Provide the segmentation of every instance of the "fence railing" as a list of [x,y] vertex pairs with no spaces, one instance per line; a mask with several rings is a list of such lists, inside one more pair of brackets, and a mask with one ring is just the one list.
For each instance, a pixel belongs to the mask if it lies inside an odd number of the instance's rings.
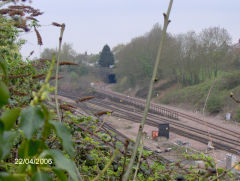
[[[144,109],[144,108],[146,104],[146,100],[129,96],[126,96],[126,95],[114,92],[108,91],[103,88],[96,88],[94,89],[98,94],[102,94],[105,97],[107,97],[113,100],[118,101],[124,104],[125,103],[133,105],[138,107]],[[178,119],[178,112],[174,111],[156,104],[152,103],[150,105],[149,111],[155,113],[156,113],[162,116],[167,117],[171,119],[179,120]]]

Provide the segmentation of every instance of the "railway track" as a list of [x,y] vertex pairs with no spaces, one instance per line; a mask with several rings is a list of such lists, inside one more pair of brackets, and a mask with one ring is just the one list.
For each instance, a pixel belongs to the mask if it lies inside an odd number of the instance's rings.
[[[113,132],[118,136],[114,137],[123,144],[125,143],[126,139],[130,141],[130,144],[134,145],[134,142],[125,135],[117,130],[112,126],[109,124],[105,122],[100,118],[97,118],[103,122],[102,128],[109,130]],[[152,151],[154,154],[149,157],[150,160],[156,160],[160,161],[164,163],[172,163],[172,161],[162,156],[155,150],[153,150],[146,146],[142,147],[146,150]],[[93,112],[91,111],[99,111],[96,109],[90,108],[87,106],[82,104],[80,107],[79,105],[76,107],[79,107],[84,110],[90,110],[90,114],[89,113],[86,113],[86,114],[91,115]],[[77,96],[73,96],[72,94],[71,96],[64,94],[66,93],[60,92],[62,93],[58,94],[69,98],[78,98]],[[80,127],[78,126],[80,125],[76,124],[77,127]],[[83,115],[85,115],[84,114],[80,114]]]
[[[170,131],[182,136],[198,141],[205,144],[208,144],[209,139],[208,138],[208,132],[195,128],[178,123],[162,118],[160,118],[154,115],[148,115],[148,118],[146,124],[147,124],[154,127],[158,127],[159,123],[166,123],[166,122],[170,123]],[[215,134],[211,134],[215,148],[224,150],[237,154],[240,152],[240,150],[237,149],[229,145],[236,145],[240,146],[240,142],[236,140],[231,139],[221,136]],[[115,108],[109,105],[109,102],[108,104],[104,104],[101,99],[101,101],[99,102],[91,100],[90,102],[108,109],[111,110],[116,111],[111,115],[113,116],[139,123],[142,118],[142,116],[140,115],[136,115],[131,113],[127,110],[123,111],[121,109]],[[151,120],[154,119],[155,121]],[[201,136],[204,135],[205,137]]]
[[[114,128],[109,124],[108,123],[104,123],[103,126],[109,130],[110,130],[115,133],[119,136],[121,137],[119,138],[120,137],[116,137],[117,140],[123,143],[124,143],[127,138],[131,143],[132,144],[134,144],[133,141],[132,141],[125,135],[120,132]],[[148,147],[144,146],[143,148],[146,150],[152,151],[154,154],[154,156],[155,157],[150,158],[154,160],[154,158],[156,158],[157,155],[158,159],[160,158],[163,162],[168,163],[173,162],[161,156],[157,151],[153,150],[152,150]]]
[[[169,122],[171,126],[170,131],[174,132],[179,135],[193,139],[202,143],[207,144],[209,140],[208,139],[208,133],[205,131],[185,125],[181,124],[181,122],[174,120],[166,119],[154,114],[148,114],[147,124],[151,126],[158,127],[159,123],[162,122]],[[122,105],[117,104],[112,102],[107,102],[103,100],[100,100],[97,99],[93,100],[89,100],[90,103],[95,104],[97,105],[114,111],[113,116],[129,120],[136,122],[140,121],[142,117],[140,112],[142,111],[135,109],[135,113],[133,113],[133,110],[128,110],[131,108],[127,107],[127,108]],[[215,148],[228,151],[235,154],[239,154],[240,150],[236,149],[235,146],[240,146],[240,142],[236,140],[221,136],[215,134],[211,134]],[[73,95],[71,95],[61,92],[62,95],[68,97],[75,99],[79,98],[78,97]],[[151,120],[154,119],[155,121]]]
[[[199,124],[204,124],[210,128],[212,128],[221,132],[227,134],[231,136],[237,137],[240,133],[236,131],[221,127],[221,126],[211,123],[199,118],[171,109],[164,107],[158,104],[152,103],[151,102],[150,109],[153,110],[155,112],[160,113],[160,115],[168,117],[172,118],[171,117],[167,115],[171,114],[176,116],[173,117],[178,119],[181,118],[186,118],[184,119],[190,120]],[[112,100],[116,100],[116,98],[120,99],[124,101],[124,103],[128,103],[134,105],[144,108],[145,106],[146,101],[144,99],[134,98],[136,97],[131,97],[118,93],[110,91],[106,91],[102,89],[95,89],[95,92],[105,96],[114,99]],[[164,114],[164,112],[168,112],[168,114]]]
[[[197,133],[207,135],[208,137],[208,132],[203,130],[197,129],[199,128],[192,127],[188,125],[184,125],[179,122],[179,121],[168,119],[161,117],[161,118],[158,116],[154,114],[148,114],[148,118],[152,118],[152,119],[160,121],[162,123],[169,123],[180,128],[184,128],[189,130],[192,131],[192,130]],[[99,105],[103,104],[107,106],[109,110],[110,109],[113,109],[118,112],[122,112],[123,114],[127,113],[123,111],[117,108],[121,108],[126,109],[126,107],[125,107],[121,105],[110,102],[109,102],[102,100],[98,101],[96,100],[92,100],[89,102],[94,103]],[[235,145],[240,146],[240,141],[237,139],[233,139],[225,137],[222,138],[224,139],[219,138],[220,135],[215,134],[211,133],[211,135],[212,137],[220,140],[220,141],[224,141],[230,143],[230,144],[234,143]],[[137,117],[138,115],[135,116],[140,120],[141,120],[142,116],[142,111],[135,109],[128,108],[128,110],[125,110],[129,112],[128,115],[134,112],[135,113],[137,113],[141,115],[140,117]],[[112,106],[114,105],[115,107]],[[114,113],[113,115],[115,115]],[[151,121],[150,119],[149,121]]]

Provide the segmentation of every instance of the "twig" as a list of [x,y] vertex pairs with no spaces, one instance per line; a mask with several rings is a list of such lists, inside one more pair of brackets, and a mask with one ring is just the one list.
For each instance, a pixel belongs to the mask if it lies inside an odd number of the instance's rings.
[[79,180],[79,181],[83,181],[82,177],[77,167],[75,167],[75,170],[77,174],[77,176]]
[[122,172],[120,176],[120,180],[122,180],[122,177],[125,171],[126,162],[127,154],[128,147],[129,143],[129,139],[126,139],[124,145],[124,159],[123,168]]
[[60,62],[59,64],[60,66],[67,65],[80,65],[78,64],[73,62],[69,62],[65,61],[64,62]]
[[96,130],[95,132],[97,133],[98,132],[102,129],[105,123],[105,120],[103,119],[101,124],[100,125]]
[[215,178],[209,181],[214,181],[219,180],[219,178],[223,177],[225,174],[229,172],[238,165],[240,165],[240,162],[237,163],[232,166],[232,167],[227,170],[226,170],[221,174]]
[[206,124],[206,126],[208,129],[207,128],[208,134],[208,135],[211,145],[213,145],[213,154],[216,167],[216,172],[218,178],[217,162],[217,160],[214,148],[213,141],[212,137],[211,136],[209,130],[208,123],[209,122],[205,121],[205,112],[208,99],[211,93],[213,87],[215,83],[216,79],[215,79],[208,92],[208,94],[205,101],[203,109],[203,120]]
[[95,116],[99,117],[103,115],[107,115],[108,114],[113,113],[113,111],[100,111],[102,112],[98,112],[94,114]]
[[139,156],[137,165],[133,180],[134,181],[135,181],[138,171],[139,168],[142,155],[144,143],[144,137],[142,137],[141,144],[141,146]]
[[[9,75],[8,78],[10,79],[14,79],[27,77],[31,75],[32,74],[22,74],[18,75]],[[5,77],[4,76],[4,78],[5,78]]]
[[61,30],[59,40],[59,46],[57,58],[56,72],[55,85],[55,97],[56,105],[57,115],[60,122],[61,122],[61,118],[59,110],[59,105],[57,97],[58,93],[58,82],[59,66],[59,62],[61,50],[62,42],[63,35],[65,28],[65,24],[62,24],[61,26]]
[[167,27],[170,21],[169,22],[169,17],[171,9],[173,2],[173,0],[170,0],[167,12],[167,14],[164,13],[164,25],[162,33],[161,40],[158,51],[154,68],[152,77],[149,88],[148,95],[145,108],[144,113],[142,120],[142,122],[139,127],[138,134],[136,140],[136,142],[134,148],[127,171],[126,172],[123,177],[123,181],[125,181],[129,180],[129,176],[133,166],[135,159],[138,147],[140,143],[141,138],[143,133],[143,129],[146,121],[146,119],[148,112],[152,95],[153,85],[155,82],[156,77],[158,68],[159,66],[160,60],[162,53],[163,48],[166,36]]
[[86,97],[80,98],[74,102],[78,103],[81,102],[82,102],[95,98],[94,96],[88,96]]
[[9,88],[9,91],[13,94],[19,96],[27,96],[29,94],[26,93],[17,91],[12,88]]

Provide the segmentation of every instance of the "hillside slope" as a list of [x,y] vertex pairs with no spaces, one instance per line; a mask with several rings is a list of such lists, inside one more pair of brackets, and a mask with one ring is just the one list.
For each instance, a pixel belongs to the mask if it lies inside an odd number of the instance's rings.
[[209,90],[212,85],[213,85],[212,91],[210,93],[207,104],[207,111],[212,114],[221,113],[232,112],[234,119],[240,119],[237,116],[238,106],[235,101],[230,98],[230,93],[233,92],[236,97],[240,97],[240,79],[239,81],[240,71],[234,71],[236,72],[229,73],[218,78],[214,80],[209,80],[199,84],[176,89],[170,92],[165,93],[165,95],[160,101],[161,103],[174,105],[178,106],[182,106],[188,109],[197,110],[202,110]]

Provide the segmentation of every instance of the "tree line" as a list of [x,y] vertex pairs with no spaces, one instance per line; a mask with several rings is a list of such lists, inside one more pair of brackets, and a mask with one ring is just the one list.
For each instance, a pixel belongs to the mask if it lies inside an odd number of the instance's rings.
[[[236,65],[239,60],[239,56],[233,56],[233,51],[231,48],[231,37],[225,28],[218,27],[210,27],[203,30],[199,33],[192,31],[186,33],[174,35],[167,33],[166,42],[163,53],[161,62],[159,66],[159,70],[158,79],[167,79],[176,81],[183,86],[194,85],[217,76],[232,66],[230,66],[234,61]],[[142,36],[135,38],[129,43],[125,45],[118,46],[114,49],[116,53],[115,55],[118,62],[116,72],[118,78],[122,87],[132,87],[147,82],[151,76],[159,42],[161,38],[162,28],[159,24],[155,24],[151,31]]]

